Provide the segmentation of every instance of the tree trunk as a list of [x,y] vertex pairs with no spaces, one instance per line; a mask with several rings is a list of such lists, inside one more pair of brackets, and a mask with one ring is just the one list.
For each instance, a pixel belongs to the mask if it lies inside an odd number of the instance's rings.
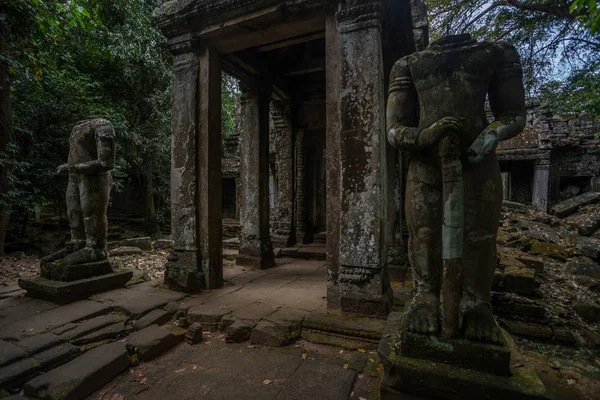
[[[10,74],[7,61],[4,59],[0,61],[0,256],[4,256],[5,239],[9,221],[10,213],[10,206],[7,201],[7,195],[9,190],[8,173],[8,169],[3,161],[6,161],[6,152],[9,144],[12,139],[12,114],[10,84]],[[8,37],[9,29],[7,20],[0,20],[0,54],[6,55],[8,48]]]
[[141,181],[144,198],[144,212],[146,233],[151,236],[158,235],[159,229],[156,218],[156,210],[154,200],[154,189],[153,166],[153,162],[148,156],[145,163],[145,173],[142,177]]

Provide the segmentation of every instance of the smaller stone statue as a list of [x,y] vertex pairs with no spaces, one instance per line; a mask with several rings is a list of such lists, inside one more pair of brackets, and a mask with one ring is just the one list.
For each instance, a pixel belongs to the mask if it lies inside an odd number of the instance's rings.
[[[58,280],[69,280],[72,274],[69,270],[71,266],[107,261],[107,209],[112,183],[111,171],[115,163],[115,133],[111,123],[104,119],[92,119],[79,122],[74,128],[70,136],[70,149],[67,163],[58,167],[58,173],[68,174],[69,179],[66,197],[67,210],[71,234],[71,239],[62,250],[46,257],[42,261],[41,274],[43,278]],[[78,278],[93,276],[112,272],[109,262],[98,264],[105,270],[101,271],[89,271],[76,274]]]

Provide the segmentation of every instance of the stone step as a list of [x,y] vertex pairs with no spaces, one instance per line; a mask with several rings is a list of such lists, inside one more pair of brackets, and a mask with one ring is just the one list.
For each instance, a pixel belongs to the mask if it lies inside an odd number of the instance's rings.
[[100,346],[86,353],[72,361],[35,378],[27,382],[24,386],[24,394],[28,396],[53,400],[72,399],[83,399],[118,375],[130,365],[130,359],[125,344],[117,342]]
[[520,294],[535,294],[537,286],[535,278],[536,274],[534,269],[530,268],[511,265],[512,266],[506,266],[503,271],[498,269],[495,272],[493,284],[493,290],[510,292]]
[[563,218],[575,212],[582,206],[589,204],[596,203],[600,201],[600,193],[594,192],[589,192],[569,199],[565,201],[558,204],[551,208],[551,213],[559,217],[559,218]]
[[175,326],[167,328],[156,325],[151,325],[143,329],[134,333],[127,338],[127,343],[135,347],[141,361],[147,361],[163,353],[184,340],[187,330]]
[[239,253],[239,251],[238,250],[228,249],[223,249],[223,259],[225,260],[234,261],[236,260]]
[[313,313],[308,315],[303,322],[301,335],[303,339],[311,342],[337,346],[349,349],[375,349],[381,338],[386,325],[386,321],[380,319],[352,316],[352,315],[331,312],[327,313]]
[[133,323],[133,327],[137,330],[143,329],[151,325],[160,325],[164,324],[170,320],[172,314],[166,312],[162,310],[156,309],[147,314]]
[[282,249],[282,257],[293,258],[298,259],[321,260],[323,261],[326,260],[326,247],[322,245],[314,244],[309,245],[298,245],[293,247]]

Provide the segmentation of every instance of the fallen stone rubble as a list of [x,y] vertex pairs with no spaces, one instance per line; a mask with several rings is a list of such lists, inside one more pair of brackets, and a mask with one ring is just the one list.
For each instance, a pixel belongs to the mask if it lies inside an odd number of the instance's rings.
[[600,345],[600,225],[596,226],[600,209],[599,201],[600,194],[585,194],[554,207],[551,211],[552,215],[536,211],[530,206],[505,201],[503,209],[503,217],[498,237],[498,266],[494,280],[492,304],[502,326],[517,337],[527,338],[539,342],[567,346],[587,352],[588,358],[598,363],[598,352]]

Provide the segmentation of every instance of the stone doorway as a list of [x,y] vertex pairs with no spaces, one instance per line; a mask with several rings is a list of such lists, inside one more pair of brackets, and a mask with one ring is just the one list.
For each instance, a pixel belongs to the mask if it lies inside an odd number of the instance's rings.
[[[402,56],[416,50],[416,40],[426,40],[426,35],[413,27],[411,1],[304,0],[280,1],[176,1],[162,2],[155,13],[160,27],[167,37],[174,56],[174,79],[172,169],[172,223],[175,248],[167,265],[167,281],[173,289],[192,291],[219,288],[223,283],[222,246],[222,173],[220,145],[220,82],[222,70],[239,78],[242,95],[240,115],[240,174],[238,180],[240,243],[237,264],[263,269],[275,266],[273,245],[326,241],[327,265],[327,299],[329,308],[374,315],[386,315],[390,308],[391,292],[387,275],[387,225],[396,213],[394,178],[398,165],[386,139],[384,125],[385,89],[392,64]],[[275,216],[269,202],[269,186],[276,189],[277,206]],[[270,161],[276,165],[277,185],[269,184]],[[274,137],[274,148],[270,148],[269,137]]]

